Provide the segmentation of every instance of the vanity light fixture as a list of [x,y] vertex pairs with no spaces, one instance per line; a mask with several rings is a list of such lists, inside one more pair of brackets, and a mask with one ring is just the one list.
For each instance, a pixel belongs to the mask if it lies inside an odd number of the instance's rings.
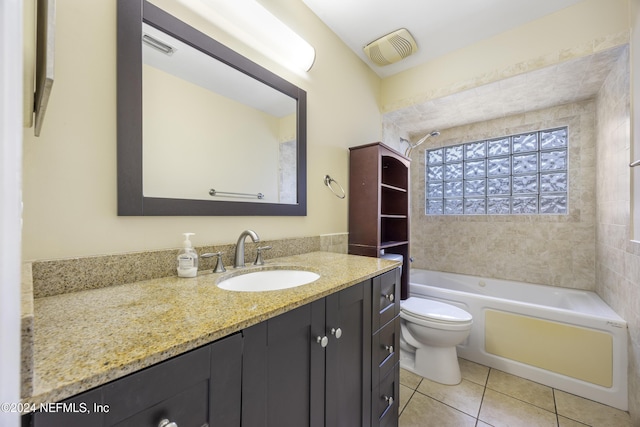
[[222,30],[270,58],[293,70],[300,70],[309,71],[315,60],[315,49],[301,37],[264,7],[256,0],[177,0],[182,4],[208,20]]

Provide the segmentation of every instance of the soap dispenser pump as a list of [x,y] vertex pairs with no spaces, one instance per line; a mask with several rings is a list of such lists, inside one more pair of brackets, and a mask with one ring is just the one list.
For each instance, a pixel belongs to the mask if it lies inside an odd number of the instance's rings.
[[183,248],[179,250],[177,257],[177,273],[179,277],[196,277],[198,269],[198,253],[192,248],[192,244],[189,237],[195,234],[193,233],[183,233],[185,237],[183,244]]

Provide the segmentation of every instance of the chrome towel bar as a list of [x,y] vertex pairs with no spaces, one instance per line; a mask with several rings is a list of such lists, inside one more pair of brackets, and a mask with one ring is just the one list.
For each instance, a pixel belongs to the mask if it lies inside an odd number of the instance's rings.
[[630,167],[635,167],[640,165],[640,159],[638,160],[637,160],[629,164]]
[[265,194],[261,193],[254,194],[250,193],[226,192],[218,191],[210,188],[209,195],[214,196],[224,196],[241,197],[245,197],[263,199]]

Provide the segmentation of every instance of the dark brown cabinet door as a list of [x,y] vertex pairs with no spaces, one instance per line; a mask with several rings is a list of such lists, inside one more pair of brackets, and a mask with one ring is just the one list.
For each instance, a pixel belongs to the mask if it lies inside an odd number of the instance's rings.
[[238,333],[213,343],[211,347],[211,372],[209,384],[209,421],[209,427],[241,427],[241,412],[242,358],[243,345],[242,334]]
[[242,392],[242,427],[279,427],[324,426],[324,350],[322,339],[325,335],[325,301],[322,299],[243,330],[244,344]]
[[326,328],[329,340],[326,351],[326,426],[342,427],[370,426],[371,405],[371,282],[367,281],[326,297]]
[[244,330],[242,427],[295,427],[314,426],[349,427],[370,426],[371,420],[371,281],[369,280]]

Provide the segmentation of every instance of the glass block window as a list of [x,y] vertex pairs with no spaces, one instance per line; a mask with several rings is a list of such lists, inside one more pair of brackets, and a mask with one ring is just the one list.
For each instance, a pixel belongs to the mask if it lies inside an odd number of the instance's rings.
[[568,127],[561,127],[451,146],[426,151],[426,215],[495,215],[518,214],[568,214]]

